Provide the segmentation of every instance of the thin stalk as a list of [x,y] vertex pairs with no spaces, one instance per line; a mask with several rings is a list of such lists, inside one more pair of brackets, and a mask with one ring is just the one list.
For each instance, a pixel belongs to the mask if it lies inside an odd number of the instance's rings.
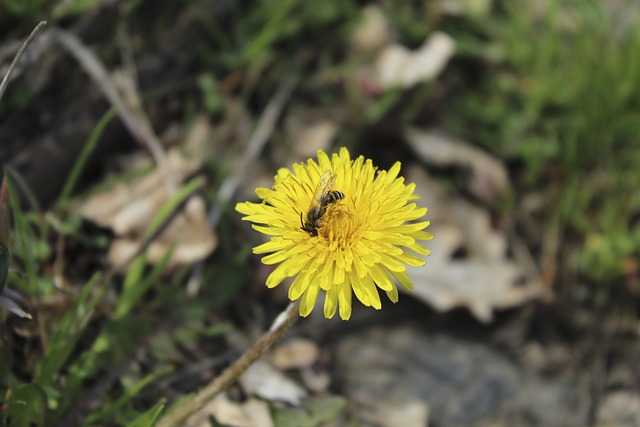
[[12,73],[14,68],[28,47],[38,35],[42,31],[46,25],[46,21],[41,21],[34,29],[28,38],[27,38],[18,51],[1,83],[0,84],[0,99],[1,99],[7,87]]
[[194,398],[183,401],[181,405],[161,419],[156,427],[175,427],[183,425],[188,418],[202,408],[216,396],[236,381],[269,347],[280,339],[284,334],[299,318],[299,312],[300,299],[289,305],[275,320],[270,328],[258,341],[216,378],[197,393]]

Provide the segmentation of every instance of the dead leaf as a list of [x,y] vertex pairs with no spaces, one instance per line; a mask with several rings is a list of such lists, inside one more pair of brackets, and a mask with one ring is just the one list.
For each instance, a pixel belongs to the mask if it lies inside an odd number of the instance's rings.
[[629,390],[609,392],[602,398],[602,402],[597,413],[598,414],[596,426],[601,427],[609,426],[624,427],[632,427],[640,425],[640,395]]
[[450,36],[441,32],[436,32],[428,38],[422,46],[416,51],[411,51],[404,46],[396,43],[387,45],[378,56],[375,66],[375,76],[379,83],[385,88],[401,87],[408,88],[418,83],[432,80],[441,73],[454,53],[455,49],[455,42]]
[[425,402],[416,399],[408,401],[388,403],[384,401],[378,402],[375,407],[370,408],[366,411],[362,411],[363,418],[374,423],[382,427],[394,427],[398,426],[409,427],[423,427],[428,425],[429,415],[429,408]]
[[470,168],[471,178],[468,183],[469,191],[481,200],[488,201],[493,200],[497,194],[503,194],[509,192],[511,188],[508,173],[502,162],[483,151],[465,142],[458,140],[441,132],[426,131],[410,128],[405,131],[406,140],[421,160],[427,164],[442,167],[456,165]]
[[211,427],[209,417],[213,416],[216,421],[224,425],[228,425],[236,427],[273,427],[274,425],[267,403],[250,397],[246,402],[240,403],[232,401],[227,397],[225,393],[221,393],[190,417],[185,424],[185,427]]
[[293,405],[299,405],[301,400],[307,395],[307,391],[297,383],[276,369],[268,363],[260,360],[249,367],[239,380],[246,392],[270,401],[281,401]]
[[[182,213],[175,218],[172,223],[162,235],[151,243],[147,252],[149,261],[159,260],[175,245],[174,251],[169,262],[170,265],[179,265],[188,264],[204,258],[214,250],[216,240],[207,223],[204,198],[197,196],[193,196],[187,202]],[[108,253],[108,258],[111,263],[116,264],[123,262],[137,251],[142,241],[137,237],[122,237],[114,239]]]
[[412,279],[415,287],[412,294],[433,306],[437,311],[446,311],[456,307],[467,307],[476,318],[486,323],[493,319],[493,310],[513,307],[543,296],[545,291],[539,278],[527,276],[526,270],[520,267],[508,254],[508,242],[505,233],[492,227],[488,212],[458,197],[442,195],[420,167],[409,168],[406,174],[408,181],[419,182],[416,191],[422,200],[419,204],[429,207],[428,219],[432,221],[429,230],[436,236],[426,244],[432,254],[424,258],[427,263],[426,267],[408,268],[407,273]]
[[277,346],[272,352],[271,357],[272,364],[278,369],[284,370],[291,369],[308,368],[315,364],[319,357],[319,349],[316,343],[311,340],[299,338],[294,338]]
[[[99,193],[93,195],[74,208],[75,212],[105,227],[111,228],[116,235],[108,254],[108,260],[113,265],[118,264],[126,259],[140,247],[149,223],[164,204],[169,201],[172,195],[165,184],[164,176],[157,168],[130,181],[121,183]],[[193,196],[187,202],[182,210],[167,228],[149,247],[148,256],[149,262],[159,261],[170,248],[175,246],[175,250],[169,262],[170,266],[195,262],[211,254],[217,243],[214,233],[208,225],[205,200],[198,196]],[[201,120],[195,122],[189,137],[182,147],[170,150],[167,155],[169,168],[178,183],[182,182],[201,167],[203,156],[198,155],[196,147],[202,141],[209,130],[207,123]],[[143,167],[148,168],[151,161],[147,161]]]
[[270,409],[268,403],[262,400],[254,398],[250,398],[244,403],[243,408],[245,413],[250,421],[252,426],[274,427],[274,423],[272,419]]
[[391,39],[390,25],[381,7],[375,4],[366,5],[362,10],[362,15],[359,23],[355,30],[352,34],[350,38],[351,45],[356,52],[367,53],[374,52],[389,43]]
[[320,355],[320,350],[315,342],[311,340],[300,338],[294,338],[279,345],[273,349],[271,356],[271,362],[276,369],[284,370],[297,369],[301,379],[306,387],[316,393],[322,393],[327,391],[331,383],[331,377],[327,372],[317,369],[316,365]]
[[287,150],[286,158],[290,162],[296,162],[300,159],[304,159],[316,156],[317,150],[322,150],[327,151],[330,147],[331,143],[338,131],[338,124],[332,119],[312,117],[315,112],[307,112],[303,113],[297,112],[288,116],[286,120],[287,138],[289,142],[288,147],[293,148]]
[[314,393],[325,393],[328,391],[332,381],[332,377],[328,372],[324,371],[318,371],[311,368],[304,368],[300,370],[300,376],[305,386]]
[[439,0],[439,6],[440,12],[450,15],[459,16],[466,16],[477,19],[486,17],[491,11],[493,0]]

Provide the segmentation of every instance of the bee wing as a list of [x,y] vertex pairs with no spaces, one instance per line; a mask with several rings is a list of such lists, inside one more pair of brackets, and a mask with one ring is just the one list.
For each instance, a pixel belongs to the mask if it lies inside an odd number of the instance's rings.
[[335,182],[335,177],[331,171],[326,171],[322,175],[314,192],[313,197],[313,203],[320,203],[324,196],[332,189]]

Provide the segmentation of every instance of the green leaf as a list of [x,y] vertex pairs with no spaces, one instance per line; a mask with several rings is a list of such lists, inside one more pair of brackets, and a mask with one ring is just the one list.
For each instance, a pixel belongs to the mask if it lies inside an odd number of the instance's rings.
[[51,13],[54,18],[58,20],[72,16],[78,15],[87,10],[98,5],[100,2],[100,0],[73,0],[69,1],[57,2]]
[[161,414],[164,409],[166,401],[165,399],[162,399],[158,402],[151,408],[141,415],[128,426],[130,427],[153,427],[157,422]]
[[[84,422],[90,425],[94,425],[101,424],[96,421],[102,420],[111,414],[113,414],[129,402],[146,386],[160,377],[165,375],[173,371],[173,366],[167,366],[151,373],[146,376],[136,384],[130,387],[127,387],[125,391],[117,400],[102,407],[95,413],[89,416]],[[158,402],[163,404],[164,407],[164,402]],[[148,426],[152,424],[144,424]],[[144,414],[145,416],[148,412]]]
[[48,345],[35,377],[35,382],[46,388],[57,378],[60,369],[72,350],[76,341],[90,319],[94,309],[97,304],[102,297],[106,286],[103,286],[101,290],[91,300],[89,297],[100,276],[96,274],[84,287],[78,296],[76,302],[66,314],[63,319],[57,327]]
[[142,254],[135,258],[129,269],[123,287],[123,291],[113,314],[113,319],[119,319],[125,316],[138,303],[141,298],[150,287],[158,282],[161,275],[165,270],[169,260],[174,250],[172,249],[166,252],[162,259],[157,262],[150,273],[143,278],[142,275],[146,262],[146,255]]
[[276,408],[272,409],[274,424],[277,427],[316,427],[335,419],[340,412],[346,408],[347,404],[347,399],[339,396],[328,396],[324,397],[315,397],[307,399],[302,402],[302,408]]
[[82,172],[91,154],[97,145],[106,127],[117,114],[117,110],[114,107],[104,114],[92,132],[77,159],[61,193],[58,199],[58,204],[63,205],[67,202],[70,195],[79,179]]
[[[247,45],[243,54],[245,60],[249,61],[253,60],[254,56],[269,49],[269,48],[277,39],[283,35],[286,21],[290,18],[290,13],[299,2],[296,0],[282,0],[273,5],[272,9],[268,15],[268,19],[259,33]],[[289,19],[289,22],[293,21]]]
[[44,427],[47,410],[47,397],[44,391],[37,384],[21,384],[13,388],[8,390],[4,405],[5,407],[3,417],[4,425],[15,427]]
[[198,77],[197,82],[201,90],[203,96],[205,109],[209,114],[218,114],[222,112],[225,106],[223,97],[220,93],[220,89],[217,81],[213,73],[204,73]]
[[37,267],[36,268],[37,263],[29,242],[32,240],[28,234],[28,230],[27,221],[23,212],[20,206],[19,200],[11,180],[8,176],[5,176],[5,182],[8,188],[8,192],[9,202],[12,208],[17,241],[20,253],[25,264],[27,275],[29,277],[36,277]]

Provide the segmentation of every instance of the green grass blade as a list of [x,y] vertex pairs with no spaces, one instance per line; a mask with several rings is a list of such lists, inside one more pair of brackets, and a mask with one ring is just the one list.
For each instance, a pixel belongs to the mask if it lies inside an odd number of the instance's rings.
[[90,319],[95,307],[103,296],[106,286],[103,286],[91,300],[90,298],[91,292],[99,281],[100,275],[96,274],[92,278],[83,288],[72,307],[57,326],[53,335],[50,340],[44,355],[37,371],[34,382],[45,388],[54,382],[58,375],[60,369],[73,349],[75,343]]
[[98,123],[89,137],[83,149],[80,153],[69,175],[57,202],[58,205],[63,205],[67,203],[71,193],[75,187],[86,164],[91,154],[95,149],[106,127],[116,115],[118,111],[114,108],[110,108],[103,116]]
[[0,422],[0,424],[15,427],[42,427],[46,426],[47,407],[47,397],[44,391],[40,387],[35,384],[20,384],[6,392],[7,396],[3,403],[2,419],[4,423]]
[[256,54],[263,51],[276,41],[282,32],[283,24],[286,20],[289,14],[298,3],[297,0],[281,0],[271,12],[269,16],[269,20],[261,31],[249,44],[244,53],[244,59],[248,61],[252,60]]
[[174,250],[168,250],[164,257],[154,265],[152,271],[142,279],[142,273],[146,263],[146,257],[144,254],[137,257],[132,264],[123,286],[123,291],[113,314],[113,319],[119,319],[127,315],[138,302],[150,287],[157,282],[160,276],[165,270],[169,260]]
[[157,371],[151,373],[146,376],[137,383],[127,388],[123,395],[113,402],[102,408],[97,412],[87,417],[82,423],[89,426],[97,425],[99,420],[102,420],[110,415],[115,413],[129,402],[145,387],[157,379],[173,371],[173,366],[165,366],[165,367]]
[[[36,257],[31,249],[30,241],[33,242],[33,237],[29,231],[27,224],[27,220],[22,209],[11,178],[7,174],[4,179],[8,186],[9,200],[11,207],[14,221],[15,231],[15,236],[17,240],[18,252],[20,254],[25,267],[28,280],[35,280],[37,276],[37,262]],[[37,295],[41,294],[37,290],[30,293]]]
[[162,399],[152,407],[130,424],[129,427],[154,427],[159,419],[161,414],[164,409],[166,403],[166,399]]
[[145,235],[146,238],[150,238],[160,231],[169,219],[192,194],[199,189],[204,186],[204,179],[201,177],[195,177],[185,185],[166,203],[161,207],[159,211],[153,219],[147,229]]

